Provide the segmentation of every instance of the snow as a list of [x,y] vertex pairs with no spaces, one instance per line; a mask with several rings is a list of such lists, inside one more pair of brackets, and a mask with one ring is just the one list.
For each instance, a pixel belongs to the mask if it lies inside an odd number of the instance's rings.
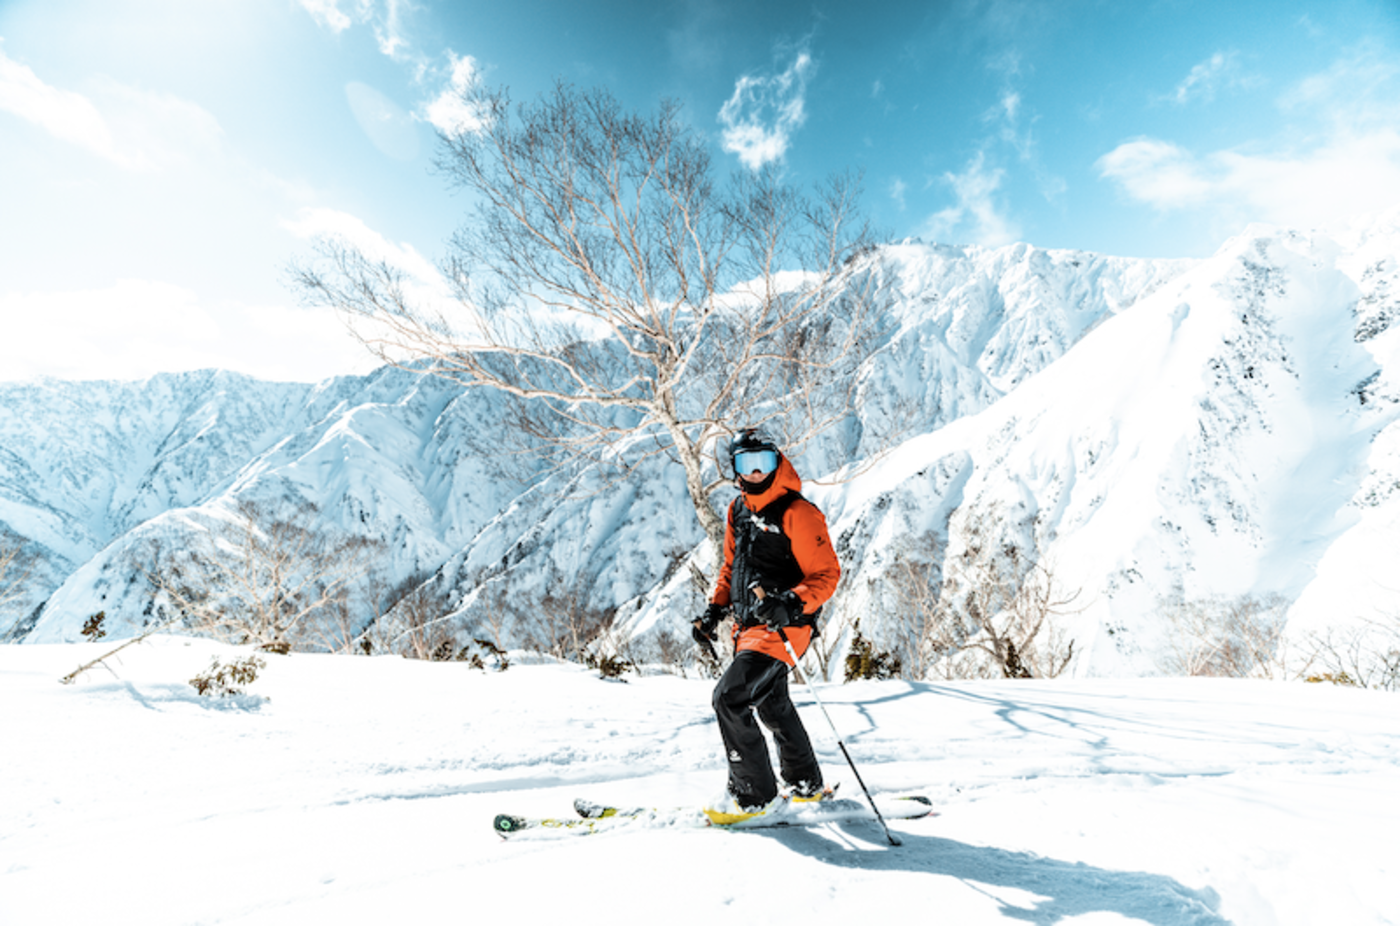
[[[963,525],[980,513],[1006,541],[1041,554],[1079,610],[1060,621],[1077,654],[1068,671],[1078,677],[1136,676],[1161,671],[1164,601],[1282,597],[1289,602],[1288,634],[1301,640],[1400,614],[1400,589],[1389,578],[1400,543],[1400,261],[1400,225],[1392,215],[1328,233],[1254,226],[1202,261],[1146,261],[1015,245],[991,250],[906,243],[884,247],[869,271],[888,300],[871,357],[853,376],[859,409],[797,459],[807,494],[825,510],[844,568],[842,588],[825,612],[827,637],[840,653],[858,618],[864,634],[886,648],[909,629],[890,576],[909,563],[947,576]],[[594,614],[616,613],[618,633],[646,650],[703,605],[680,562],[701,562],[704,541],[679,468],[661,456],[637,460],[626,478],[588,467],[551,472],[543,461],[502,448],[502,397],[397,369],[310,386],[269,384],[215,372],[156,376],[143,383],[0,384],[0,537],[15,537],[40,563],[0,619],[0,639],[77,643],[84,620],[102,610],[113,634],[138,631],[150,617],[151,591],[132,566],[187,543],[187,525],[209,522],[251,500],[273,514],[315,505],[328,533],[345,532],[386,545],[376,588],[423,582],[461,642],[495,632],[507,646],[543,636],[530,611],[502,624],[493,603],[566,596]]]
[[[0,921],[10,926],[53,923],[242,924],[497,922],[643,923],[886,922],[1089,924],[1392,924],[1400,922],[1400,801],[1400,711],[1394,694],[1298,683],[1192,679],[822,684],[821,696],[876,797],[917,791],[934,799],[937,817],[890,823],[905,844],[891,849],[873,822],[736,833],[700,828],[638,825],[592,836],[502,841],[490,828],[495,813],[564,815],[573,799],[695,807],[722,789],[724,768],[706,680],[655,673],[611,682],[575,665],[512,664],[504,673],[387,657],[264,654],[267,666],[243,697],[205,700],[186,683],[216,656],[226,661],[247,652],[201,639],[159,635],[128,649],[67,687],[56,680],[107,648],[102,644],[0,645]],[[830,779],[855,798],[858,787],[806,689],[793,690]]]

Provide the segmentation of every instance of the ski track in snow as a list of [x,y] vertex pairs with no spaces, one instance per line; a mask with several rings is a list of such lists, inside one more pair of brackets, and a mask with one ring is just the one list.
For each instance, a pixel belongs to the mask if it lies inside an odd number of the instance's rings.
[[[56,679],[103,650],[94,644],[0,646],[0,923],[266,924],[492,922],[653,923],[882,922],[1085,924],[1392,924],[1399,922],[1400,716],[1395,695],[1294,683],[1190,679],[823,685],[822,696],[875,795],[920,792],[934,799],[938,817],[890,823],[905,844],[891,849],[873,822],[730,833],[676,824],[674,815],[589,836],[503,841],[490,830],[493,814],[567,815],[575,797],[664,808],[698,806],[722,789],[724,770],[705,680],[656,675],[612,683],[576,666],[516,664],[502,674],[387,657],[273,656],[245,696],[218,701],[199,698],[185,680],[238,650],[200,639],[156,636],[64,687]],[[793,689],[828,775],[848,798],[861,796],[824,721],[801,685]]]

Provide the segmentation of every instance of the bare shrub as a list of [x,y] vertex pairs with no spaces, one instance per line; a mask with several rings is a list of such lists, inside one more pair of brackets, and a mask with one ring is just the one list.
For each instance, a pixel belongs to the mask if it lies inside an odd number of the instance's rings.
[[406,579],[384,596],[386,608],[365,631],[361,648],[367,652],[382,651],[414,659],[429,660],[455,659],[461,645],[448,616],[450,609],[448,599],[420,574]]
[[1065,671],[1074,657],[1073,641],[1067,640],[1052,619],[1066,613],[1078,594],[1063,591],[1033,529],[1029,546],[1007,537],[1011,525],[1005,516],[984,508],[959,509],[949,521],[949,534],[954,538],[940,564],[938,537],[928,532],[906,545],[890,573],[889,590],[903,619],[894,633],[893,647],[903,655],[909,677],[1054,678]]
[[1400,691],[1400,614],[1392,614],[1378,619],[1368,619],[1348,628],[1337,628],[1309,635],[1301,645],[1307,660],[1299,675],[1307,682],[1323,682],[1388,691]]
[[844,661],[844,681],[848,683],[853,681],[865,679],[891,679],[901,677],[905,671],[900,657],[888,651],[877,650],[873,644],[862,636],[858,620],[853,629],[854,637]]
[[[229,519],[207,518],[174,549],[154,544],[145,549],[141,567],[152,585],[155,609],[175,613],[188,629],[235,643],[250,643],[265,647],[345,650],[351,642],[347,609],[363,599],[363,590],[382,544],[366,538],[326,529],[314,505],[301,505],[286,517],[253,502],[240,502]],[[369,623],[368,613],[358,623]]]
[[1168,627],[1168,641],[1161,669],[1170,675],[1241,678],[1283,678],[1286,674],[1283,638],[1288,600],[1278,595],[1255,596],[1246,595],[1233,598],[1213,597],[1191,600],[1178,596],[1163,604]]
[[523,637],[525,647],[565,660],[587,664],[591,658],[595,658],[590,646],[611,627],[614,615],[612,611],[588,607],[575,590],[556,585],[530,606],[530,619]]
[[229,697],[243,695],[245,687],[256,681],[259,671],[267,666],[265,661],[257,656],[249,656],[226,663],[216,658],[206,670],[189,681],[199,695],[209,697]]
[[39,562],[34,555],[25,551],[18,538],[0,533],[0,628],[5,628],[0,634],[0,641],[8,639],[12,633],[20,633],[24,618],[23,612],[10,619],[6,616],[24,596],[26,582]]

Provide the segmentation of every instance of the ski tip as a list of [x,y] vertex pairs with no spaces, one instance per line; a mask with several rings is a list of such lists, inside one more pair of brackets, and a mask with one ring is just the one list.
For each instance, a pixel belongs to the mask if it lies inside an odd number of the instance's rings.
[[524,818],[505,814],[501,814],[494,817],[493,826],[496,832],[504,836],[512,834],[526,827],[526,822]]
[[893,798],[885,806],[892,816],[902,819],[919,819],[937,815],[932,800],[922,795],[910,795]]

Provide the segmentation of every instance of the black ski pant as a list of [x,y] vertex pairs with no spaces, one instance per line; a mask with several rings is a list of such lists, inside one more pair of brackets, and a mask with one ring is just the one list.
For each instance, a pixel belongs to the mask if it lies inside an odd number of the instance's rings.
[[782,777],[791,787],[803,783],[816,787],[821,785],[821,772],[807,733],[789,694],[787,664],[766,654],[741,650],[717,684],[712,698],[729,764],[728,790],[743,807],[764,804],[776,797],[778,790],[767,746],[754,714],[771,732],[777,746]]

